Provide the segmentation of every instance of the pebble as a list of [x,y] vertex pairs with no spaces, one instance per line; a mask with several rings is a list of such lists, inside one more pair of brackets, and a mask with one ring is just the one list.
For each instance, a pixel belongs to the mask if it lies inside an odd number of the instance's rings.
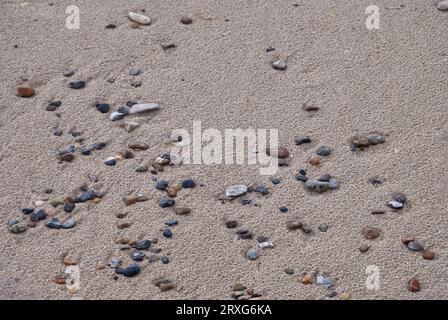
[[332,177],[332,176],[328,174],[325,174],[321,176],[318,180],[318,181],[325,182],[329,182]]
[[286,62],[281,60],[277,60],[272,62],[272,66],[275,70],[279,70],[281,71],[286,70],[287,66]]
[[269,157],[270,156],[276,157],[280,159],[284,159],[289,158],[290,154],[286,147],[279,147],[277,148],[268,148],[266,149],[266,153]]
[[117,26],[116,25],[111,23],[112,24],[107,24],[105,27],[105,29],[115,29]]
[[162,256],[160,259],[163,264],[168,264],[169,262],[169,258],[166,256]]
[[147,103],[145,104],[136,104],[131,107],[130,112],[131,115],[146,112],[160,109],[160,104],[156,103]]
[[159,206],[163,208],[171,207],[175,205],[175,200],[173,199],[164,199],[159,202]]
[[350,300],[351,298],[351,294],[348,292],[344,292],[345,293],[342,293],[340,298],[342,299],[340,300]]
[[308,144],[312,142],[311,138],[307,137],[299,137],[295,139],[295,144],[297,145]]
[[194,188],[196,185],[195,181],[191,179],[187,179],[183,181],[182,182],[182,187],[185,188]]
[[337,292],[335,291],[330,291],[332,292],[328,293],[327,297],[329,298],[333,298],[337,296]]
[[294,230],[303,228],[303,223],[297,220],[291,220],[287,222],[287,228],[290,230]]
[[22,213],[28,215],[34,212],[34,209],[30,208],[23,208],[22,211]]
[[398,210],[403,208],[404,206],[404,204],[403,203],[398,201],[393,200],[388,203],[388,207],[390,207],[390,208]]
[[116,111],[115,111],[111,113],[110,118],[111,121],[117,121],[122,119],[126,116],[124,114]]
[[375,145],[377,144],[384,143],[385,141],[385,137],[383,135],[379,134],[371,134],[367,136],[367,139],[371,145]]
[[23,223],[16,223],[12,225],[10,225],[9,230],[12,233],[17,234],[25,232],[27,228],[25,224]]
[[96,103],[96,109],[102,113],[106,113],[110,111],[110,105],[106,103]]
[[151,23],[151,19],[148,17],[144,15],[137,13],[133,12],[129,12],[129,14],[128,15],[130,20],[142,25],[150,25]]
[[72,153],[74,153],[76,149],[75,146],[71,145],[71,146],[66,147],[58,150],[58,155],[62,155]]
[[314,191],[318,193],[322,193],[327,190],[329,189],[329,183],[315,180],[308,180],[305,182],[305,186],[310,190]]
[[233,220],[229,220],[225,222],[226,227],[230,229],[236,228],[237,226],[237,221]]
[[171,42],[165,42],[160,44],[162,49],[165,50],[173,49],[177,47],[175,43]]
[[136,76],[140,74],[140,69],[136,68],[130,68],[128,72],[129,75],[132,76]]
[[249,260],[253,261],[257,259],[259,257],[259,253],[256,250],[252,249],[248,251],[247,250],[246,256]]
[[181,185],[178,185],[174,186],[166,188],[166,191],[169,197],[175,197],[177,196],[177,192],[183,187]]
[[132,265],[125,268],[116,268],[115,271],[117,274],[121,274],[125,276],[126,277],[132,277],[140,273],[140,266],[136,265]]
[[186,16],[182,16],[180,19],[180,22],[183,24],[188,25],[193,23],[193,21],[191,17]]
[[364,227],[362,231],[363,234],[366,239],[371,240],[378,238],[381,234],[381,230],[377,228],[371,227]]
[[119,258],[112,258],[110,263],[110,267],[116,269],[114,268],[118,268],[119,267],[121,263],[121,259]]
[[302,284],[309,285],[313,283],[314,281],[314,277],[310,274],[308,274],[304,276],[300,281]]
[[272,242],[270,242],[266,241],[266,242],[257,243],[259,244],[257,246],[262,249],[270,249],[274,248],[274,246]]
[[149,149],[149,145],[144,143],[132,142],[133,143],[129,143],[128,146],[129,148],[135,150],[139,150],[143,151]]
[[32,88],[28,86],[19,86],[17,89],[17,96],[25,98],[28,98],[34,96],[35,92],[36,91]]
[[57,136],[61,136],[63,132],[61,131],[63,130],[57,127],[54,127],[52,131],[53,135]]
[[327,232],[329,227],[328,224],[327,224],[323,223],[325,224],[320,224],[318,228],[321,232]]
[[109,158],[105,160],[104,163],[105,164],[109,166],[114,166],[116,165],[116,161],[115,158]]
[[171,227],[177,225],[178,225],[178,221],[174,219],[172,219],[165,221],[164,224]]
[[81,80],[77,80],[69,83],[69,87],[72,89],[81,89],[85,87],[86,83],[85,81]]
[[91,189],[89,189],[79,195],[76,199],[76,202],[81,202],[81,203],[89,201],[95,199],[97,196],[95,191]]
[[47,222],[46,226],[51,229],[60,229],[62,225],[58,219],[56,218],[51,218],[50,221]]
[[135,248],[138,250],[144,250],[148,249],[151,245],[151,241],[149,240],[142,240],[138,241],[135,245]]
[[307,182],[308,181],[308,177],[307,177],[304,175],[300,174],[295,177],[296,179],[296,180],[304,182]]
[[247,193],[248,189],[246,185],[233,185],[226,188],[225,193],[226,197],[231,198],[240,196]]
[[368,180],[368,184],[369,183],[375,186],[379,185],[383,183],[383,181],[377,178],[371,178]]
[[63,210],[67,213],[68,213],[72,212],[75,208],[75,204],[73,203],[66,203],[64,206]]
[[358,148],[362,149],[370,146],[370,143],[366,137],[360,136],[355,136],[350,139],[351,149],[354,150],[356,149],[354,148]]
[[174,213],[177,215],[185,215],[190,214],[192,210],[190,208],[186,207],[179,207],[174,209]]
[[248,199],[243,199],[239,202],[243,205],[250,205],[252,202],[252,200]]
[[320,108],[320,106],[315,103],[307,102],[305,102],[302,106],[302,110],[303,110],[307,112],[311,112],[318,111]]
[[407,197],[403,194],[402,193],[398,193],[393,196],[393,200],[400,202],[404,204],[406,203],[407,199]]
[[173,235],[171,231],[172,230],[166,229],[163,231],[163,236],[167,238],[171,238]]
[[135,261],[139,262],[144,260],[145,256],[144,252],[136,251],[131,254],[131,258]]
[[424,251],[422,255],[425,260],[434,260],[435,258],[435,253],[431,251],[425,250],[427,251]]
[[161,292],[165,292],[173,289],[176,288],[176,285],[170,280],[162,278],[160,278],[153,281],[152,280],[153,285],[154,285],[159,288]]
[[329,181],[329,188],[332,189],[338,189],[340,185],[339,181],[335,178],[331,178]]
[[285,268],[284,270],[286,274],[291,275],[293,275],[295,273],[294,269],[290,268]]
[[142,166],[138,166],[135,170],[137,172],[141,173],[146,172],[148,171],[148,167],[144,165],[140,165]]
[[322,156],[329,156],[331,153],[331,148],[330,148],[326,146],[321,146],[317,148],[316,153],[317,155]]
[[275,185],[282,183],[281,182],[281,180],[279,179],[272,179],[271,182]]
[[408,287],[407,287],[410,292],[417,292],[421,290],[421,285],[419,281],[416,277],[415,277],[411,279],[408,284]]
[[408,243],[407,246],[410,250],[420,252],[418,251],[423,251],[424,249],[422,245],[415,241],[412,241]]
[[359,250],[361,253],[365,253],[366,252],[370,249],[370,245],[366,244],[362,244],[359,248]]
[[323,276],[317,276],[316,279],[316,284],[320,286],[325,286],[323,287],[329,288],[333,285],[331,279],[328,278]]
[[61,106],[62,102],[60,101],[50,101],[46,108],[46,111],[50,111],[51,112],[56,110],[57,108]]
[[287,207],[286,206],[282,206],[278,209],[282,212],[285,213],[289,211]]
[[164,180],[158,180],[155,185],[155,188],[158,190],[165,190],[168,186],[168,182]]
[[75,72],[73,70],[69,69],[64,69],[63,71],[63,75],[66,77],[70,77],[70,76],[74,75]]
[[45,220],[47,217],[47,213],[42,209],[41,209],[36,212],[32,213],[30,216],[30,220],[33,222],[37,222],[43,220]]
[[73,228],[76,224],[76,221],[73,219],[69,219],[67,220],[62,224],[62,228],[65,229],[69,229]]
[[254,191],[263,195],[267,195],[269,192],[268,188],[264,186],[257,186],[254,190]]
[[309,163],[314,166],[318,166],[320,163],[320,159],[316,157],[312,157],[311,159],[310,157]]
[[448,11],[448,1],[441,1],[437,3],[437,6],[438,10],[443,11]]

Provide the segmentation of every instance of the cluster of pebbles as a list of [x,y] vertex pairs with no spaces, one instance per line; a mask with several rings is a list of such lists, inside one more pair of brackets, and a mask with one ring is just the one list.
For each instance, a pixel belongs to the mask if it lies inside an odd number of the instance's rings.
[[[140,275],[142,262],[153,263],[159,261],[164,265],[170,262],[169,256],[160,254],[162,250],[156,246],[161,241],[168,241],[175,236],[173,230],[179,223],[178,219],[173,217],[189,215],[192,211],[190,207],[177,206],[175,198],[180,190],[196,188],[197,184],[194,180],[188,179],[172,184],[162,179],[155,179],[154,187],[164,195],[157,205],[164,210],[171,210],[173,218],[165,220],[161,233],[162,239],[130,239],[120,235],[115,241],[124,256],[114,257],[106,264],[115,271],[114,280],[120,275],[127,277]],[[46,199],[38,202],[32,207],[22,208],[22,217],[9,221],[8,228],[11,233],[18,234],[35,227],[43,220],[49,229],[73,229],[77,223],[73,214],[76,208],[84,203],[99,204],[106,192],[93,188],[83,186],[62,199]],[[132,119],[126,121],[134,115],[152,112],[160,109],[160,104],[153,102],[142,102],[137,99],[131,99],[125,105],[119,106],[113,111],[110,104],[102,101],[93,103],[97,111],[103,114],[108,114],[109,120],[115,122],[129,134],[140,126],[139,122]],[[70,162],[80,156],[90,156],[107,147],[107,143],[99,141],[85,146],[82,133],[73,128],[69,133],[75,138],[75,144],[62,147],[55,152],[58,162]],[[234,231],[235,236],[243,240],[256,240],[251,249],[247,250],[245,257],[251,261],[257,260],[265,249],[274,249],[274,244],[264,235],[255,235],[249,230],[240,226],[237,220],[226,220],[225,227]],[[303,168],[294,177],[312,194],[320,194],[340,188],[340,181],[329,174],[311,178]],[[246,195],[255,193],[262,197],[270,193],[272,189],[263,185],[251,186],[244,184],[229,185],[219,197],[224,204]],[[378,132],[373,132],[349,138],[349,144],[351,151],[360,151],[386,142],[386,136]],[[306,273],[297,279],[304,285],[316,284],[329,290],[328,297],[333,298],[339,294],[334,289],[334,282],[329,276]],[[107,166],[114,166],[121,160],[132,159],[135,152],[147,150],[149,145],[139,142],[132,142],[123,150],[103,161]],[[147,165],[139,165],[135,171],[143,173],[149,170],[154,174],[164,171],[165,166],[181,164],[179,159],[173,159],[171,155],[165,152],[160,154],[153,162],[151,171]],[[268,298],[264,292],[246,288],[240,284],[235,284],[231,296],[234,300],[262,300]],[[411,252],[419,252],[425,260],[435,260],[436,254],[411,236],[405,236],[402,240],[403,245]],[[313,229],[297,217],[286,217],[285,227],[289,232],[302,231],[305,235],[314,236]],[[288,166],[292,156],[286,147],[264,150],[268,156],[276,157],[280,166]],[[308,161],[312,166],[319,166],[323,160],[332,156],[332,147],[321,145],[316,148],[315,153]],[[133,28],[151,25],[153,19],[141,13],[129,12],[128,17]],[[407,201],[406,195],[397,192],[385,206],[395,211],[403,209]],[[367,226],[361,229],[361,235],[367,240],[372,241],[382,237],[383,233],[379,228]],[[142,194],[130,195],[122,197],[124,205],[129,206],[151,200],[148,196]],[[163,292],[174,289],[178,286],[171,280],[164,278],[157,278],[152,283]],[[16,95],[23,98],[32,98],[36,93],[35,89],[24,84],[16,88]],[[312,101],[308,101],[302,104],[302,111],[312,114],[318,113],[322,106]],[[279,71],[287,71],[287,60],[274,57],[271,63],[272,68]],[[126,221],[127,214],[119,213],[116,227],[121,230],[131,227],[131,222]],[[50,100],[44,109],[50,112],[58,111],[63,102],[59,100]],[[83,89],[88,83],[84,80],[73,80],[68,83],[68,88],[75,90]],[[420,282],[415,276],[407,284],[408,291],[420,292]],[[310,136],[298,136],[293,143],[299,147],[313,142]],[[61,273],[52,280],[58,284],[66,284],[69,275]],[[62,261],[65,266],[77,265],[80,259],[67,257]],[[448,0],[437,1],[437,8],[442,11],[448,11]],[[128,76],[135,77],[141,75],[141,70],[134,67],[128,70]],[[193,23],[193,18],[182,16],[179,21],[186,26]],[[181,142],[183,137],[173,134],[169,139],[175,143]],[[48,202],[57,211],[48,213],[43,207]],[[370,244],[363,244],[359,249],[362,254],[370,250]],[[65,69],[62,74],[68,78],[76,73],[70,69]],[[322,224],[317,227],[320,232],[326,232],[330,225]],[[174,43],[161,44],[164,50],[176,47]],[[373,178],[369,182],[376,186],[382,183],[381,179]],[[250,205],[254,202],[250,199],[242,199],[239,204]],[[133,79],[130,83],[135,87],[141,86],[141,81]],[[62,135],[62,130],[55,127],[52,132],[56,136]],[[350,293],[344,292],[339,295],[342,299],[350,299]],[[285,268],[285,274],[294,275],[295,271],[291,268]],[[274,186],[282,183],[280,179],[272,178],[271,181]],[[288,213],[288,207],[279,206],[280,213]],[[386,210],[373,210],[372,214],[384,214]],[[105,269],[106,265],[98,262],[97,270]],[[108,24],[105,29],[116,29],[116,24]],[[269,47],[265,52],[273,52],[275,48]],[[97,178],[92,176],[91,181],[97,182]]]

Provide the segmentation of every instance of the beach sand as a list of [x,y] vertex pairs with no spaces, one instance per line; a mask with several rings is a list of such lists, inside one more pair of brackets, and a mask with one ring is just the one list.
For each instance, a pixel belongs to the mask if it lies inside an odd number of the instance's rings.
[[[371,1],[327,0],[303,1],[200,1],[118,1],[30,1],[0,1],[0,212],[3,225],[0,229],[0,299],[229,299],[235,282],[264,292],[271,299],[327,299],[328,292],[350,293],[352,299],[447,299],[448,263],[447,202],[448,110],[448,13],[437,10],[432,1],[375,1],[380,10],[380,30],[367,30],[365,9]],[[290,167],[281,167],[273,177],[259,175],[258,165],[185,165],[168,167],[157,175],[134,172],[139,164],[150,163],[168,148],[166,142],[172,130],[184,128],[191,132],[194,121],[201,121],[202,129],[278,129],[280,141],[293,154]],[[8,221],[24,217],[20,210],[43,198],[62,199],[83,184],[96,185],[87,178],[94,173],[107,192],[99,204],[79,204],[71,214],[78,224],[71,230],[49,230],[43,221],[19,235],[8,232]],[[129,251],[121,251],[114,240],[121,235],[134,239],[160,239],[156,247],[171,259],[169,264],[141,262],[142,270],[137,277],[112,279],[116,272],[108,267],[97,271],[98,262],[108,263],[112,257],[122,257],[124,265],[130,265]],[[141,121],[141,126],[129,134],[94,107],[96,101],[108,102],[114,110],[133,97],[145,102],[160,102],[161,110],[125,119]],[[157,204],[167,196],[154,188],[154,176],[176,184],[189,177],[202,185],[178,192],[177,205],[193,208],[189,216],[177,216]],[[76,143],[68,132],[74,127],[81,132],[86,144],[106,141],[107,147],[88,156],[78,156],[70,163],[57,163],[56,150]],[[263,250],[257,261],[248,261],[244,252],[256,246],[256,240],[242,240],[223,224],[228,219],[237,219],[240,226],[270,239],[276,248]],[[266,185],[271,192],[265,196],[251,194],[244,196],[260,204],[244,206],[237,200],[222,204],[217,197],[229,184]],[[341,180],[341,188],[321,194],[311,194],[294,177],[302,167],[314,179],[327,172]],[[70,293],[65,286],[53,283],[54,277],[64,271],[63,259],[66,255],[79,257],[80,291]],[[376,131],[386,134],[386,142],[359,152],[351,152],[348,141],[351,136]],[[102,162],[134,141],[147,143],[150,148],[110,168]],[[409,234],[436,253],[435,261],[424,260],[420,253],[409,251],[399,239]],[[328,276],[335,283],[332,290],[298,281],[305,272]],[[75,4],[80,8],[80,30],[66,29],[66,7]],[[296,216],[313,229],[312,235],[287,230],[285,222]],[[307,162],[321,144],[334,150],[317,168]],[[127,15],[132,10],[152,18],[151,25],[133,29]],[[404,209],[395,212],[385,206],[395,192],[403,192],[408,199]],[[380,273],[378,290],[368,289],[366,267],[376,265]],[[175,282],[177,288],[163,293],[151,282],[161,276]],[[34,97],[24,99],[14,94],[23,80],[37,91]],[[149,200],[126,207],[121,198],[132,193],[148,195]],[[382,236],[372,241],[364,239],[361,230],[368,225],[382,229]],[[164,220],[177,217],[179,225],[172,228],[174,237],[163,239]],[[128,68],[140,68],[141,87],[132,87]],[[301,109],[305,101],[314,101],[322,107],[313,116]],[[117,229],[117,213],[128,213],[129,229]],[[416,276],[421,282],[421,292],[408,292],[407,281]],[[45,211],[62,218],[70,215],[44,201]],[[296,146],[293,138],[308,134],[314,141],[309,145]],[[270,66],[273,59],[287,60],[287,71],[275,70]],[[44,110],[51,99],[63,101],[55,113]],[[87,80],[83,90],[70,90],[69,81]],[[193,23],[185,26],[178,21],[184,15],[192,17]],[[178,47],[164,51],[160,44],[173,41]],[[385,182],[375,187],[367,181],[376,176]],[[67,67],[76,72],[68,79],[61,73]],[[358,248],[366,242],[372,247],[364,254]],[[53,126],[63,129],[61,137],[52,134]],[[330,226],[325,234],[317,229],[324,222]],[[384,215],[371,215],[371,210],[384,209]],[[275,187],[269,180],[274,177],[283,181]],[[284,268],[294,268],[295,275],[285,274]],[[288,206],[289,213],[280,213],[279,206]],[[115,23],[116,29],[104,28]],[[52,187],[50,196],[43,192]]]

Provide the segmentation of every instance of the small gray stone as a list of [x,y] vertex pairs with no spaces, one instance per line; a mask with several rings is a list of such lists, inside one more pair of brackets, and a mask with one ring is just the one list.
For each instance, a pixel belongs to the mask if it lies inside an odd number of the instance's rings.
[[305,183],[305,185],[308,189],[316,192],[321,193],[329,189],[329,184],[328,182],[324,182],[313,180],[307,180]]
[[140,69],[136,68],[130,68],[128,72],[130,74],[128,75],[135,76],[136,76],[140,74]]
[[233,185],[228,187],[227,187],[225,191],[226,197],[231,198],[240,196],[248,192],[248,189],[246,185]]
[[423,251],[424,249],[422,245],[417,242],[413,241],[412,241],[408,243],[407,246],[410,250],[420,252],[418,251]]
[[320,286],[325,286],[323,287],[329,288],[333,285],[331,279],[328,278],[323,276],[317,276],[316,279],[316,284]]
[[156,103],[147,103],[143,104],[136,104],[131,107],[130,114],[136,114],[145,112],[152,111],[160,109],[160,104]]
[[259,256],[259,254],[256,250],[252,249],[248,251],[246,255],[247,258],[252,261],[256,260]]
[[272,66],[275,70],[279,70],[281,71],[286,70],[287,67],[286,62],[281,60],[276,60],[278,61],[274,61],[272,62]]
[[326,146],[321,146],[317,148],[316,153],[317,155],[322,156],[329,156],[331,153],[331,148],[330,148]]
[[62,224],[62,228],[65,229],[69,229],[73,228],[76,224],[76,221],[73,219],[69,219],[67,220]]
[[448,1],[444,0],[443,0],[439,2],[438,1],[437,6],[438,10],[444,11],[448,11]]
[[117,121],[123,119],[125,115],[122,113],[115,111],[116,112],[112,112],[110,116],[110,120],[113,121]]
[[389,207],[397,210],[401,209],[405,206],[404,205],[403,203],[398,201],[393,200],[388,203],[388,205]]
[[318,229],[322,232],[327,232],[328,228],[329,228],[328,224],[322,223],[324,224],[319,225]]
[[371,145],[374,145],[379,144],[385,142],[385,137],[383,135],[379,134],[372,134],[367,136],[367,139]]
[[110,263],[110,267],[113,268],[117,268],[119,267],[121,263],[121,259],[119,258],[112,258],[111,262]]
[[339,181],[335,178],[331,178],[329,181],[329,188],[332,189],[338,189],[340,185]]
[[73,70],[69,69],[64,69],[63,71],[63,75],[66,77],[70,77],[70,76],[74,75],[75,72]]

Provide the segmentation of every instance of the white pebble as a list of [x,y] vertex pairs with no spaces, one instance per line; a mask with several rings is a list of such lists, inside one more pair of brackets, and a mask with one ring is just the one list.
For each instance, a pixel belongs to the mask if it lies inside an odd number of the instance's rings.
[[237,197],[246,193],[247,193],[248,189],[246,185],[233,185],[226,188],[225,193],[227,198],[228,197]]
[[270,249],[274,248],[274,246],[272,242],[262,242],[258,244],[258,247],[262,249]]
[[151,19],[148,17],[141,14],[136,13],[132,12],[129,12],[129,16],[130,20],[131,20],[140,24],[145,25],[150,25],[151,23]]
[[448,1],[442,1],[437,4],[437,8],[442,11],[448,11]]
[[130,114],[136,114],[151,111],[160,109],[160,105],[156,103],[147,103],[145,104],[136,104],[131,107]]

